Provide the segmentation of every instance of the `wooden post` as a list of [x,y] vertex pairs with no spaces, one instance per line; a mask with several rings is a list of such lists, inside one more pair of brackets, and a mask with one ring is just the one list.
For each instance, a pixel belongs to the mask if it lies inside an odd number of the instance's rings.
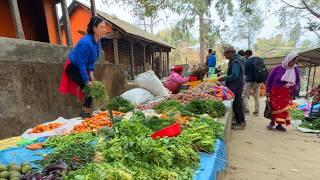
[[155,71],[154,70],[154,49],[152,47],[152,51],[151,62],[151,70]]
[[159,58],[160,62],[158,62],[158,66],[160,66],[160,70],[159,75],[161,80],[163,77],[163,68],[164,70],[163,65],[163,61],[162,50],[160,50],[159,55],[160,57]]
[[130,41],[131,45],[131,76],[133,81],[134,79],[134,74],[135,76],[134,67],[134,46],[132,45],[134,45],[132,41]]
[[118,45],[118,39],[113,39],[114,52],[114,56],[115,64],[119,64],[119,60]]
[[314,70],[312,84],[312,89],[314,87],[314,83],[316,72],[316,66],[314,66]]
[[91,7],[92,15],[93,16],[97,16],[97,13],[95,4],[95,0],[90,0]]
[[306,95],[307,97],[309,89],[309,85],[311,70],[311,63],[309,66],[308,79],[307,84]]
[[167,52],[167,75],[168,77],[170,72],[169,61],[169,52]]
[[64,27],[66,38],[67,44],[68,46],[72,46],[73,45],[71,32],[70,29],[70,22],[69,15],[67,7],[66,0],[61,0],[61,4],[63,16]]
[[58,32],[58,41],[59,45],[62,45],[62,35],[60,23],[60,20],[58,16],[58,11],[57,4],[55,4],[54,7],[55,9],[56,23],[57,28]]
[[25,35],[24,33],[22,24],[20,14],[17,0],[9,0],[9,3],[10,9],[14,24],[16,33],[16,37],[19,39],[25,39]]
[[146,46],[147,45],[143,44],[143,53],[144,57],[143,55],[144,58],[143,63],[144,61],[143,66],[143,70],[145,73],[146,69],[147,62],[146,53]]

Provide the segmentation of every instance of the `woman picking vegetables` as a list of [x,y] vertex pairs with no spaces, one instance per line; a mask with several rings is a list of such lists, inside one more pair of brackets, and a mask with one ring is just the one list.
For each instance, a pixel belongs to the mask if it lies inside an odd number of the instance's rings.
[[171,91],[172,91],[173,94],[175,94],[179,93],[182,83],[183,84],[189,81],[189,77],[183,78],[181,75],[183,71],[183,67],[181,66],[175,66],[172,70],[167,80],[165,81],[164,86]]
[[91,115],[90,110],[92,102],[92,97],[87,95],[82,91],[85,86],[92,86],[92,83],[95,79],[93,72],[94,72],[94,66],[99,57],[101,48],[100,39],[105,35],[106,31],[106,26],[105,22],[99,17],[92,17],[87,27],[87,33],[70,52],[68,58],[65,63],[59,89],[59,92],[63,94],[71,94],[77,97],[79,101],[83,101],[82,110],[80,114],[81,117],[88,117]]

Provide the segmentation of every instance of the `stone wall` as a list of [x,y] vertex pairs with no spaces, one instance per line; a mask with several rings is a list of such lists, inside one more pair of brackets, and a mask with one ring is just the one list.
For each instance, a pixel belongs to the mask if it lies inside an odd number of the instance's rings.
[[[63,67],[64,62],[70,49],[70,48],[44,43],[6,38],[0,38],[0,129],[0,139],[19,135],[27,129],[35,125],[55,119],[60,116],[67,118],[76,117],[80,111],[81,105],[73,96],[65,96],[58,93],[58,88]],[[121,65],[105,64],[101,58],[96,66],[95,74],[96,78],[104,83],[107,89],[109,96],[113,97],[122,94],[126,89],[126,79]],[[101,57],[105,57],[102,53]]]

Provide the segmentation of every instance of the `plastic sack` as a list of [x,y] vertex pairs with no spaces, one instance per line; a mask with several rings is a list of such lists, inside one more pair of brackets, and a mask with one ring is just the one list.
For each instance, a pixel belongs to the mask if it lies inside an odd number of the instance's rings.
[[147,90],[153,94],[155,96],[167,96],[169,95],[159,78],[155,75],[153,71],[149,70],[151,71],[148,71],[138,75],[135,80],[135,81],[138,85],[138,86]]
[[131,90],[130,90],[122,94],[121,97],[127,100],[131,103],[135,105],[137,105],[136,106],[151,100],[154,99],[154,96],[148,91],[144,89],[140,88],[136,88]]
[[45,137],[49,137],[57,135],[62,135],[70,132],[73,130],[74,126],[79,124],[83,121],[82,120],[81,118],[67,119],[62,118],[64,117],[59,117],[59,118],[53,121],[45,123],[42,125],[46,125],[50,123],[59,123],[63,124],[63,125],[53,130],[40,133],[29,133],[32,132],[32,128],[26,130],[21,136],[22,138],[27,139]]

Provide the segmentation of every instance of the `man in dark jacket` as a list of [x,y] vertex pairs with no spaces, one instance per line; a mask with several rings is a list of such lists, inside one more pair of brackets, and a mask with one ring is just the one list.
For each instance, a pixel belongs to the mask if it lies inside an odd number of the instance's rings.
[[241,56],[237,55],[235,49],[232,47],[226,47],[224,51],[224,55],[226,59],[229,59],[228,69],[227,71],[227,75],[218,79],[218,81],[225,81],[226,86],[235,94],[235,96],[232,107],[234,112],[234,115],[237,123],[232,125],[232,129],[237,130],[241,130],[245,129],[246,124],[245,119],[243,108],[243,101],[242,96],[244,85],[244,68],[242,63]]
[[245,67],[245,84],[243,98],[244,105],[244,109],[245,113],[250,113],[248,106],[248,101],[251,94],[253,95],[255,102],[255,111],[252,113],[257,116],[259,115],[259,95],[260,83],[257,83],[255,79],[255,58],[251,56],[253,55],[253,54],[251,50],[246,50],[245,53],[246,62]]

